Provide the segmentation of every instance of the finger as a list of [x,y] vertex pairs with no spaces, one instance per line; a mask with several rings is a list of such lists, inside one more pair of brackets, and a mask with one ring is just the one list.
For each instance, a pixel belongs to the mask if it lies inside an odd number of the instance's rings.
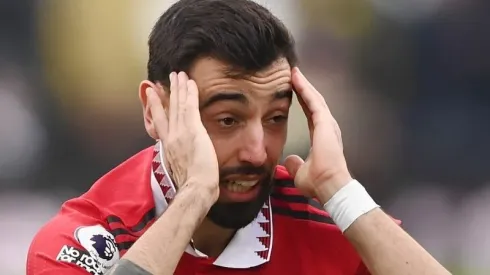
[[167,117],[160,99],[156,92],[151,88],[147,88],[146,91],[147,99],[152,117],[152,120],[159,139],[161,140],[165,140],[168,134],[168,126],[169,126]]
[[170,79],[170,92],[169,113],[168,121],[169,125],[169,131],[174,132],[177,126],[178,101],[178,80],[176,72],[172,72],[169,77]]
[[286,169],[292,178],[295,178],[297,173],[301,166],[302,164],[303,166],[304,162],[299,156],[295,155],[289,155],[285,160],[284,165]]
[[178,92],[178,105],[179,110],[177,116],[177,121],[181,126],[185,119],[187,108],[187,100],[188,90],[187,86],[188,78],[186,73],[184,72],[179,72],[178,77],[178,85],[179,83]]
[[188,80],[187,83],[188,94],[187,97],[188,115],[187,117],[192,120],[192,121],[201,123],[201,119],[199,109],[199,95],[197,85],[194,80]]
[[334,128],[338,143],[339,143],[339,147],[340,145],[342,152],[343,150],[343,144],[341,130],[337,122],[334,119],[333,124],[334,122]]
[[299,98],[303,100],[308,109],[312,114],[322,111],[326,111],[330,114],[330,111],[323,97],[313,86],[300,71],[297,67],[293,69],[292,81],[295,91]]
[[298,67],[294,67],[296,68],[293,68],[293,75],[295,75],[299,77],[299,81],[298,83],[306,89],[302,89],[304,90],[308,90],[314,98],[323,100],[324,99],[320,92],[318,92],[314,86],[308,81],[306,77],[301,71]]
[[314,126],[313,124],[311,111],[308,108],[306,104],[302,98],[298,96],[297,95],[297,99],[307,119],[310,136],[310,141],[312,141],[313,135]]

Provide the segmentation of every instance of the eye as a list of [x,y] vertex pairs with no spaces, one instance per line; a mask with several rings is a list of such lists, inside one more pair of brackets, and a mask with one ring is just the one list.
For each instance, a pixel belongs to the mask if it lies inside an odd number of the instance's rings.
[[223,118],[218,120],[218,121],[221,127],[228,128],[233,126],[237,124],[238,122],[238,121],[231,117],[227,117]]
[[283,115],[276,115],[278,116],[274,116],[268,120],[268,123],[275,124],[279,124],[287,121],[288,117]]

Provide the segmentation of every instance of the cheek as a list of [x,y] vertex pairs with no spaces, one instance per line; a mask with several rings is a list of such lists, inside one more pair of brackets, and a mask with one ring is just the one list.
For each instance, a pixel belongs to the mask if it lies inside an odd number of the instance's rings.
[[234,159],[238,153],[239,146],[241,143],[239,139],[236,135],[234,136],[226,135],[222,135],[210,132],[208,132],[215,149],[219,164],[220,167]]
[[270,162],[276,164],[279,160],[281,156],[286,142],[287,134],[287,127],[284,127],[284,129],[266,132],[265,135],[265,140],[264,140],[267,152],[268,158]]

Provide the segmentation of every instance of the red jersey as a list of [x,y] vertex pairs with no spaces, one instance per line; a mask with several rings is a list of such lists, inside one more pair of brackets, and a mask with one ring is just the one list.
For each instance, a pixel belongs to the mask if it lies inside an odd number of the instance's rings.
[[[50,275],[67,274],[71,275],[102,274],[111,267],[152,224],[158,216],[162,214],[175,194],[175,190],[168,185],[163,176],[158,145],[140,152],[98,180],[85,194],[64,203],[59,213],[38,232],[32,243],[28,254],[27,267],[27,275]],[[274,190],[254,221],[237,232],[229,244],[218,258],[210,258],[188,246],[174,274],[180,275],[199,274],[241,274],[245,275],[260,274],[355,275],[369,274],[358,255],[317,201],[302,196],[296,188],[284,167],[278,165],[275,175]]]

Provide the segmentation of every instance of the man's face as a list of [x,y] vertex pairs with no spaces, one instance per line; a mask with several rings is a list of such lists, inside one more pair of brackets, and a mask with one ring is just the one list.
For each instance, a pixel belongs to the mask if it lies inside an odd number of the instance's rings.
[[269,67],[248,77],[242,78],[230,78],[225,75],[225,64],[210,58],[202,58],[197,61],[189,73],[190,78],[196,81],[199,91],[200,110],[202,121],[214,145],[218,158],[220,170],[220,197],[208,214],[208,218],[218,225],[223,227],[237,229],[245,226],[255,218],[270,193],[275,166],[279,160],[287,137],[287,118],[291,102],[292,91],[291,82],[291,69],[286,59],[280,59]]

